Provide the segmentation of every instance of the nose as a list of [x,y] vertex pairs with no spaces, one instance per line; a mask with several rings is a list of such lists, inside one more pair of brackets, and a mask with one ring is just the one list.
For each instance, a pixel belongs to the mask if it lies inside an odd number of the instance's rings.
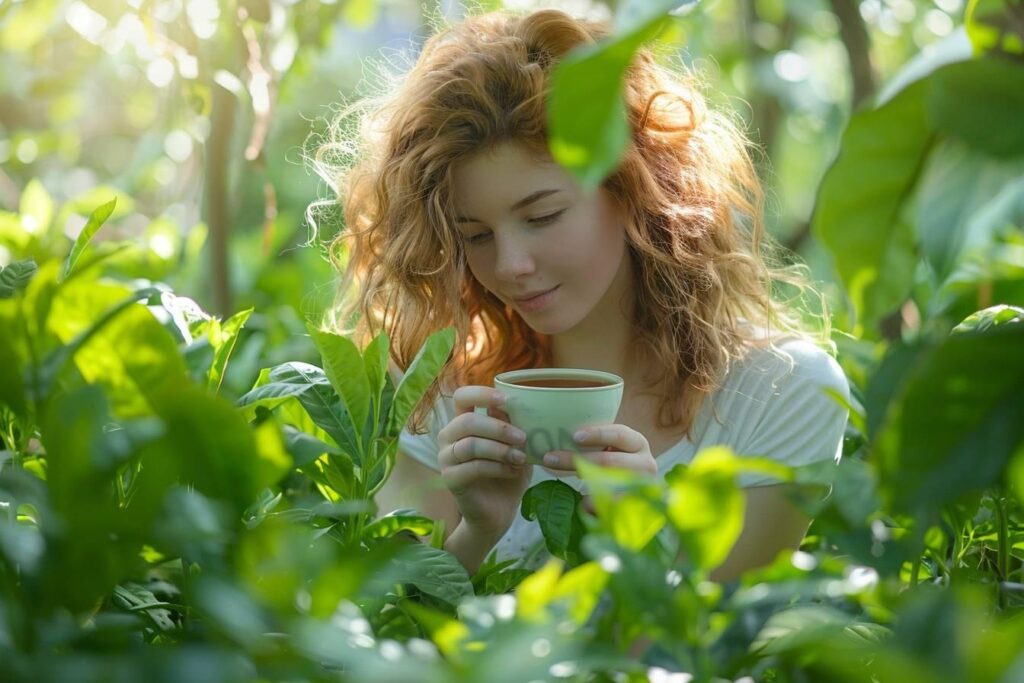
[[515,236],[507,235],[502,238],[497,238],[497,252],[495,268],[495,275],[501,282],[513,282],[522,277],[533,273],[535,269],[535,263],[526,240]]

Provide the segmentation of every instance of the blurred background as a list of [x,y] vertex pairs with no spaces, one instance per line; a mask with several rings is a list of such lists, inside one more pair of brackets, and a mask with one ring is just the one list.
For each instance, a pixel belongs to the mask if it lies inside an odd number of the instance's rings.
[[[334,276],[323,247],[341,225],[326,220],[316,235],[304,217],[310,202],[331,194],[306,161],[339,104],[356,96],[373,59],[400,65],[429,34],[431,23],[482,9],[554,6],[576,14],[611,18],[618,3],[591,0],[479,2],[468,5],[446,0],[0,0],[0,236],[42,231],[64,242],[82,229],[91,210],[116,194],[116,213],[96,238],[101,241],[130,240],[148,246],[118,260],[124,273],[169,283],[179,295],[194,298],[204,309],[222,316],[255,306],[247,340],[233,364],[229,385],[246,388],[256,372],[256,358],[269,353],[271,362],[312,356],[302,319],[316,317],[331,301]],[[837,297],[830,262],[807,228],[817,189],[852,110],[878,90],[899,67],[962,24],[963,0],[712,0],[681,17],[662,39],[668,57],[698,68],[706,78],[710,98],[742,118],[765,154],[760,168],[769,191],[768,222],[773,234],[807,261],[826,292]],[[0,238],[0,266],[12,259]]]

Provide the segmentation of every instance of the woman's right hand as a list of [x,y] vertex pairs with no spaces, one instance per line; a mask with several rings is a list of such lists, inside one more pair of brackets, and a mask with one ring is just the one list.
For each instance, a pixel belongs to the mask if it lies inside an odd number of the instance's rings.
[[[501,393],[490,387],[470,385],[460,387],[454,392],[455,416],[438,434],[439,462],[443,481],[454,497],[462,517],[462,523],[473,533],[498,540],[512,524],[519,509],[522,497],[532,480],[533,465],[525,463],[525,455],[522,449],[527,435],[510,424],[508,415],[500,409],[505,400]],[[474,412],[476,407],[487,407],[488,414]]]

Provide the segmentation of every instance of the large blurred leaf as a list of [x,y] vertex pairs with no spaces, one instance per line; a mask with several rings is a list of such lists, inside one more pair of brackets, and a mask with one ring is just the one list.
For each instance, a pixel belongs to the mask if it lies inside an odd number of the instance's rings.
[[[934,149],[921,180],[917,205],[917,227],[923,250],[942,282],[953,270],[958,257],[970,234],[972,244],[976,249],[983,235],[977,234],[982,231],[972,225],[981,209],[999,197],[1002,190],[1019,178],[1024,178],[1024,163],[1000,163],[962,143],[947,141]],[[989,240],[993,231],[989,229]]]
[[701,450],[689,466],[673,468],[665,477],[669,486],[668,505],[668,518],[677,531],[688,560],[699,569],[710,571],[724,562],[742,531],[745,499],[737,484],[737,474],[740,470],[739,459],[723,446]]
[[[80,335],[94,331],[74,354],[74,361],[81,375],[90,383],[98,383],[105,388],[117,415],[127,417],[151,414],[158,396],[185,382],[186,369],[173,338],[145,306],[129,303],[140,295],[119,284],[76,279],[63,285],[54,297],[48,321],[50,329],[66,344],[70,345]],[[97,329],[94,324],[104,318],[107,323]],[[111,318],[105,316],[115,311],[116,315]]]
[[1024,126],[1020,123],[1024,110],[1024,63],[995,58],[984,58],[953,64],[939,70],[930,78],[931,84],[928,96],[928,111],[934,128],[990,155],[1003,158],[1024,156]]
[[47,456],[47,484],[53,509],[61,518],[43,526],[49,538],[47,546],[47,599],[76,611],[88,609],[135,568],[139,550],[148,537],[151,523],[160,508],[161,497],[173,477],[173,460],[149,466],[130,507],[122,507],[115,496],[113,481],[121,464],[139,455],[132,443],[120,448],[112,440],[118,434],[106,431],[111,418],[103,392],[98,387],[88,386],[61,397],[47,406],[40,422],[41,433]]
[[1010,324],[979,332],[956,333],[934,348],[923,349],[911,368],[883,365],[874,382],[891,383],[887,375],[895,371],[900,377],[877,441],[876,457],[880,470],[880,484],[898,510],[927,513],[969,491],[981,489],[1000,481],[1007,461],[1024,437],[1024,325]]
[[669,0],[658,0],[650,2],[626,2],[620,10],[618,20],[619,33],[596,45],[578,48],[557,65],[552,76],[552,89],[548,108],[549,148],[554,159],[573,174],[585,188],[592,190],[617,166],[630,135],[622,93],[622,77],[638,47],[658,34],[667,22],[666,11],[687,3]]
[[575,466],[590,493],[600,528],[610,534],[616,544],[631,551],[638,551],[648,544],[666,522],[665,514],[659,509],[663,496],[660,482],[627,470],[601,467],[578,455],[573,458]]
[[900,304],[911,287],[916,260],[913,233],[901,217],[902,208],[917,182],[924,160],[934,136],[924,123],[927,81],[920,81],[910,86],[881,107],[854,115],[842,138],[841,151],[822,182],[813,221],[813,228],[831,254],[856,311],[858,328],[863,333],[869,332],[877,320]]

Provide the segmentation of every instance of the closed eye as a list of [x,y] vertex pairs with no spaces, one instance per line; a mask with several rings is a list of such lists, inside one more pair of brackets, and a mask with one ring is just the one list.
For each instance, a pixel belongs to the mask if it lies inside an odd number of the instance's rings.
[[556,221],[567,209],[561,209],[561,210],[545,215],[529,219],[527,222],[536,225],[543,225]]
[[[556,221],[568,209],[562,209],[552,213],[528,219],[527,222],[536,226],[542,226],[550,224]],[[491,237],[491,233],[486,232],[467,238],[471,244],[481,244],[485,242]]]

